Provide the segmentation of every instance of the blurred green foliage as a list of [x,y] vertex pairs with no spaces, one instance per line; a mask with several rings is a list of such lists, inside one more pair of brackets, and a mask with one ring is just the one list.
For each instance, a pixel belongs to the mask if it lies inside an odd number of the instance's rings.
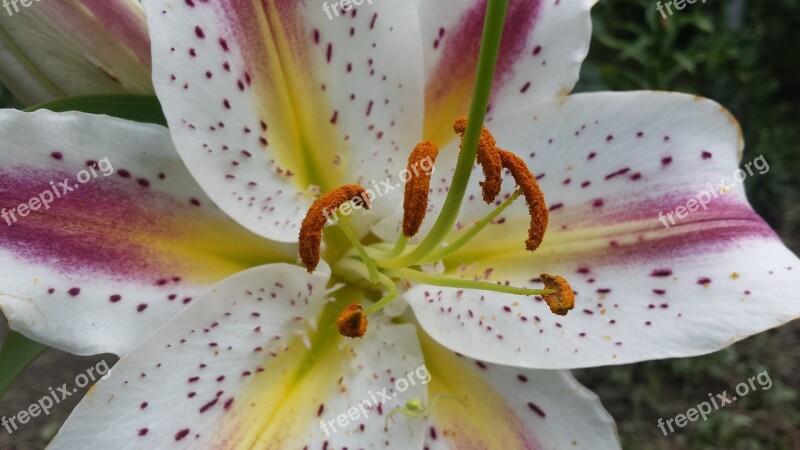
[[2,83],[0,83],[0,108],[14,108],[21,109],[22,105],[15,99]]
[[[800,252],[800,182],[796,175],[800,173],[800,55],[800,3],[796,0],[701,0],[663,19],[656,7],[656,0],[601,0],[593,9],[594,38],[588,59],[584,65],[577,91],[657,89],[690,93],[711,98],[726,106],[740,121],[746,144],[744,162],[763,154],[771,166],[768,175],[746,179],[747,194],[758,211],[796,252]],[[702,357],[650,362],[626,366],[578,371],[579,378],[597,393],[617,421],[625,449],[800,449],[800,325],[791,324],[777,330],[764,333],[715,354]],[[657,426],[658,418],[668,419],[684,412],[713,395],[727,390],[766,369],[774,382],[772,389],[756,391],[708,417],[707,421],[694,422],[665,438]]]

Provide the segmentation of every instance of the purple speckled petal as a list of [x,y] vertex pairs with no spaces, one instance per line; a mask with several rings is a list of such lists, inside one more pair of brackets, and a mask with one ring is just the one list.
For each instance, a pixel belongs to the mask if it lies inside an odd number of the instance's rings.
[[293,246],[274,244],[242,228],[220,211],[196,184],[178,156],[166,128],[81,113],[22,112],[6,109],[0,112],[0,254],[0,305],[12,328],[49,345],[78,354],[110,352],[122,355],[184,308],[215,283],[236,272],[267,262],[295,260]]
[[[482,292],[416,286],[407,296],[423,327],[439,342],[464,354],[498,363],[537,368],[569,368],[626,363],[648,359],[689,356],[715,351],[745,337],[782,324],[800,316],[798,260],[750,206],[736,172],[743,143],[735,120],[715,102],[682,94],[636,92],[577,95],[545,103],[491,125],[499,145],[524,157],[538,178],[550,208],[550,225],[541,248],[532,254],[523,250],[528,222],[526,207],[520,200],[464,249],[444,262],[450,275],[540,288],[539,273],[565,275],[577,293],[575,309],[566,317],[554,317],[540,299]],[[460,231],[490,211],[482,202],[476,173],[456,228]],[[746,177],[768,176],[767,160],[743,161]],[[433,210],[443,201],[445,182],[433,186]],[[452,163],[442,151],[441,180],[452,171]],[[514,189],[514,181],[507,177],[501,199]],[[382,228],[384,235],[397,231],[395,226]],[[705,199],[706,209],[697,202]]]
[[[398,174],[405,166],[407,154],[422,137],[423,69],[415,2],[366,2],[342,16],[329,19],[319,2],[226,0],[217,2],[148,0],[144,2],[148,14],[154,53],[154,81],[180,154],[203,187],[220,207],[250,230],[272,239],[288,242],[298,239],[299,225],[315,194],[349,182],[370,185],[391,176],[390,184],[399,185]],[[370,214],[380,217],[382,211],[393,210],[402,192],[394,188],[392,200],[383,199]]]
[[[578,79],[580,65],[588,52],[591,33],[590,10],[595,0],[511,0],[496,71],[488,118],[569,93]],[[443,145],[453,139],[452,124],[456,116],[467,114],[473,86],[487,0],[420,0],[420,16],[426,72],[426,104],[425,137]]]
[[[441,397],[431,407],[432,415],[426,427],[424,449],[432,450],[487,449],[565,449],[608,450],[620,448],[613,418],[606,412],[596,395],[578,383],[568,371],[558,371],[523,369],[500,366],[457,355],[429,339],[423,339],[423,349],[431,374],[428,396],[431,404],[437,395]],[[462,402],[452,397],[457,396],[466,400]]]
[[28,104],[40,103],[67,96],[94,94],[115,94],[120,93],[153,94],[153,88],[150,75],[150,45],[143,9],[138,0],[71,0],[37,1],[27,5],[12,2],[0,14],[0,79],[19,99]]
[[[214,448],[382,448],[395,449],[422,448],[422,420],[412,421],[407,426],[403,418],[387,430],[383,422],[389,408],[413,398],[425,399],[427,389],[422,376],[394,389],[394,383],[422,365],[422,353],[413,326],[373,322],[371,339],[345,340],[331,329],[332,323],[315,323],[325,303],[325,291],[330,269],[324,264],[312,275],[295,265],[273,264],[251,269],[225,280],[119,362],[106,380],[101,381],[84,399],[48,448],[55,450],[82,448],[166,448],[189,449]],[[389,396],[391,403],[378,407],[364,405],[364,413],[357,409],[362,402],[381,398],[379,392]],[[337,423],[339,415],[349,416],[347,424]],[[317,339],[317,328],[326,338]],[[327,423],[327,432],[320,426],[321,421]]]

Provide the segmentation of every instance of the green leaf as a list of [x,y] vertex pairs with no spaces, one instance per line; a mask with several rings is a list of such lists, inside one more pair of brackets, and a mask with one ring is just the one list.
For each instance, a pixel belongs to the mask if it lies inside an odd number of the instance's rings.
[[7,336],[0,351],[0,380],[0,399],[23,370],[48,348],[46,345],[33,341],[14,331],[9,331]]
[[145,123],[150,123],[167,126],[167,122],[158,99],[154,96],[132,95],[90,95],[65,98],[33,106],[25,110],[29,112],[41,109],[45,109],[56,112],[77,111],[95,114],[103,114],[115,117]]
[[682,52],[676,52],[673,54],[673,58],[678,65],[691,74],[695,74],[695,69],[696,67],[693,58],[686,54]]

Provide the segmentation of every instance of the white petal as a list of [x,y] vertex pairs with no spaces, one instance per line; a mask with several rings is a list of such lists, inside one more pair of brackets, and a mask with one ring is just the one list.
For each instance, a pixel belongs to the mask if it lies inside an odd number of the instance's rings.
[[19,99],[28,104],[42,103],[66,96],[93,94],[115,94],[119,93],[152,94],[153,90],[150,74],[150,47],[145,19],[141,4],[136,0],[82,0],[37,2],[15,2],[5,3],[0,18],[0,79]]
[[[539,273],[564,275],[578,294],[576,308],[565,318],[553,316],[542,302],[530,298],[500,294],[418,286],[406,296],[423,326],[437,341],[466,355],[498,363],[537,368],[573,368],[696,355],[715,351],[748,336],[795,319],[800,315],[798,260],[747,203],[741,183],[734,181],[742,140],[736,122],[716,103],[685,95],[650,92],[576,95],[497,122],[493,130],[500,146],[523,156],[536,174],[550,206],[551,220],[542,248],[532,254],[523,249],[528,220],[524,204],[516,204],[461,251],[445,261],[449,275],[540,288]],[[491,210],[481,203],[477,172],[458,224],[469,224]],[[694,211],[666,229],[660,218],[692,199]],[[763,160],[750,165],[754,176],[768,176]],[[707,210],[699,206],[696,199],[706,190]],[[442,195],[434,188],[433,204],[441,204]],[[722,179],[730,189],[724,194],[718,193]],[[513,180],[504,181],[506,194],[513,188]],[[718,190],[708,193],[709,183]]]
[[[288,242],[297,240],[299,225],[316,193],[344,184],[360,183],[367,185],[398,173],[422,131],[423,70],[415,5],[411,2],[363,4],[344,16],[329,20],[320,4],[277,0],[258,3],[231,0],[212,3],[149,0],[144,2],[149,17],[154,56],[154,80],[179,151],[203,187],[224,210],[248,228],[269,238]],[[394,202],[382,201],[378,209],[390,210]]]
[[[305,448],[398,448],[421,447],[423,423],[412,424],[417,433],[409,442],[405,425],[384,431],[384,416],[389,405],[361,410],[357,406],[378,396],[380,390],[399,405],[413,397],[425,398],[424,377],[402,392],[391,389],[395,382],[422,364],[421,350],[411,325],[374,325],[375,339],[340,341],[332,323],[319,323],[320,333],[309,335],[313,346],[309,351],[298,334],[308,332],[308,318],[317,318],[325,303],[324,295],[330,269],[325,265],[312,276],[297,266],[275,264],[255,268],[229,278],[119,362],[107,379],[100,382],[84,399],[51,444],[50,449],[97,448]],[[349,424],[329,424],[327,420],[337,421],[342,413]],[[328,435],[320,424],[326,422]]]
[[475,448],[498,449],[559,449],[566,448],[599,450],[620,448],[613,419],[605,410],[596,396],[576,381],[568,371],[553,371],[521,369],[495,365],[455,355],[435,343],[425,340],[423,349],[431,368],[430,399],[442,394],[431,409],[432,415],[426,430],[424,448],[432,450]]
[[[590,9],[595,0],[548,1],[544,0],[512,0],[509,5],[492,93],[489,116],[500,115],[569,93],[578,79],[581,64],[588,52],[591,35]],[[425,137],[442,144],[453,140],[452,123],[456,117],[468,113],[481,39],[487,2],[483,0],[419,0],[426,73],[426,110]]]
[[0,215],[0,305],[14,328],[29,337],[55,347],[78,354],[125,353],[219,280],[246,268],[272,261],[294,261],[296,257],[290,246],[273,244],[243,229],[215,207],[192,178],[175,151],[166,128],[81,113],[22,112],[6,109],[0,112]]

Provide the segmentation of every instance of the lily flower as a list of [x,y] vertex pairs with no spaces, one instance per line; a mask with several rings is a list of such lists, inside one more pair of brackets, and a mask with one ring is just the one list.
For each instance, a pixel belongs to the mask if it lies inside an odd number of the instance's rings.
[[25,2],[4,0],[0,9],[0,79],[19,100],[29,105],[46,102],[68,96],[95,94],[152,94],[150,43],[143,9],[139,0],[70,0]]
[[[3,185],[4,208],[35,194],[43,179],[60,180],[103,160],[118,161],[115,176],[86,183],[40,214],[23,217],[0,236],[7,264],[0,303],[14,330],[74,353],[113,351],[123,358],[81,402],[49,448],[378,448],[619,448],[613,422],[596,399],[563,370],[706,353],[798,317],[796,258],[751,208],[739,183],[664,230],[659,217],[736,171],[743,145],[737,122],[715,102],[680,94],[645,92],[569,95],[589,43],[591,1],[559,2],[511,1],[484,130],[464,121],[479,54],[486,1],[365,2],[334,18],[303,2],[184,1],[145,0],[153,49],[155,86],[170,129],[80,114],[2,112],[0,128],[14,140],[2,144]],[[458,158],[477,146],[480,170],[472,172],[472,158]]]

